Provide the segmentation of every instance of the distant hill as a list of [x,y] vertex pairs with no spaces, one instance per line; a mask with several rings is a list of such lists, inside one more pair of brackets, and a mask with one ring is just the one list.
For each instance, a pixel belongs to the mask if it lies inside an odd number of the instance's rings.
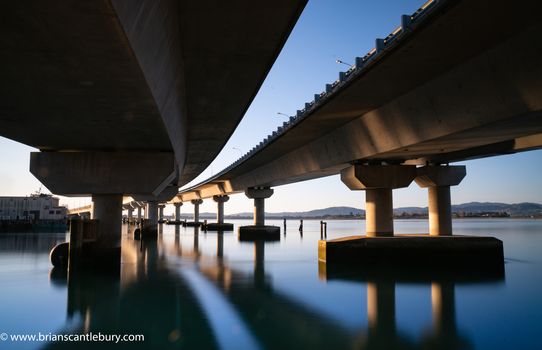
[[452,212],[470,212],[474,213],[485,212],[505,212],[512,216],[542,216],[542,204],[525,202],[513,204],[500,203],[484,202],[472,202],[456,205],[452,205]]
[[[482,202],[470,202],[452,206],[452,212],[461,216],[468,214],[472,215],[494,213],[505,213],[509,216],[514,217],[519,217],[542,216],[542,204],[525,202],[523,203],[510,204],[504,203]],[[400,215],[404,213],[409,215],[418,214],[427,215],[428,211],[427,207],[406,207],[394,209],[395,215]]]
[[400,207],[402,208],[398,208],[394,209],[394,213],[395,215],[399,215],[403,213],[410,214],[420,214],[427,215],[428,211],[428,208],[426,207]]
[[[513,217],[517,217],[542,216],[542,204],[525,202],[513,204],[486,202],[472,202],[456,205],[452,205],[452,212],[458,214],[505,213]],[[332,207],[302,212],[288,212],[266,213],[266,217],[271,218],[323,218],[357,216],[365,216],[365,211],[361,209],[350,207],[341,206],[339,207]],[[394,215],[427,215],[428,211],[428,207],[402,207],[394,209]],[[249,212],[244,212],[228,215],[225,218],[252,218],[253,213]],[[204,212],[199,214],[202,219],[213,219],[217,217],[215,213]],[[181,218],[188,219],[192,218],[193,213],[183,213]]]
[[308,218],[313,217],[336,216],[349,216],[364,215],[366,211],[351,207],[330,207],[323,209],[318,209],[305,212],[285,212],[273,213],[265,214],[271,217],[283,217],[287,216],[298,217],[306,217]]

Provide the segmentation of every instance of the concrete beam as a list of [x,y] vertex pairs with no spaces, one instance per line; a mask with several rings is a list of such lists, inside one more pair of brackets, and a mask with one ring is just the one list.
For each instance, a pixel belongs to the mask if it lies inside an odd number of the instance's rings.
[[199,191],[200,190],[176,196],[179,197],[180,197],[182,202],[187,202],[189,201],[201,199],[201,196]]
[[459,184],[463,180],[466,175],[466,166],[425,166],[417,168],[417,174],[415,181],[419,186],[423,188],[441,186],[454,186]]
[[32,152],[30,159],[30,172],[53,193],[70,196],[86,196],[96,194],[107,194],[116,193],[132,195],[152,193],[175,169],[173,153],[167,152],[162,153],[142,152]]
[[408,187],[417,175],[416,167],[411,165],[355,165],[341,171],[341,180],[350,190],[362,190],[382,188],[386,188],[393,189],[397,188]]
[[273,189],[267,188],[263,188],[255,187],[253,188],[249,188],[245,190],[245,194],[248,198],[253,199],[263,199],[268,198],[272,196],[274,192]]
[[132,197],[138,201],[147,202],[147,201],[168,202],[178,194],[178,188],[173,184],[167,187],[160,193],[156,195],[152,193],[142,194],[133,194]]
[[209,198],[214,196],[223,194],[225,193],[225,189],[223,187],[222,183],[212,183],[202,187],[199,191],[200,198]]

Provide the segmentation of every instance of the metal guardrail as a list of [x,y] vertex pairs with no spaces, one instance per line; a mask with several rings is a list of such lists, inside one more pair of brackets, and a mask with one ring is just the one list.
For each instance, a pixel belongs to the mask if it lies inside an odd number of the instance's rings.
[[[301,121],[305,119],[311,112],[317,108],[338,91],[350,81],[366,72],[371,67],[372,63],[382,58],[391,48],[399,43],[421,24],[426,18],[443,4],[450,0],[429,0],[411,15],[401,15],[401,25],[399,26],[384,38],[376,38],[374,47],[362,57],[355,57],[355,63],[348,70],[339,72],[339,78],[330,84],[326,84],[326,88],[323,92],[315,94],[313,100],[305,103],[304,109],[298,110],[296,115],[290,117],[288,121],[270,134],[261,142],[220,172],[199,184],[191,187],[194,188],[218,178],[243,162],[250,157],[264,148]],[[183,190],[186,191],[191,188]]]

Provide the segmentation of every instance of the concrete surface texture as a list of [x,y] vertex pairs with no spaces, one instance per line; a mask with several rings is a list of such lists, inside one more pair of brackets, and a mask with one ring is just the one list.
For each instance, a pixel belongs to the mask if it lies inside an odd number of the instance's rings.
[[5,15],[0,22],[0,89],[3,105],[0,115],[0,129],[3,136],[47,152],[170,152],[174,157],[178,175],[170,181],[176,185],[185,184],[199,174],[216,156],[236,127],[262,83],[304,7],[306,0],[280,0],[266,5],[245,0],[204,3],[196,1],[159,0],[125,1],[93,0],[84,2],[72,0],[48,4],[41,1],[27,0],[5,3],[2,10]]
[[413,30],[405,29],[403,36],[388,48],[384,47],[370,63],[355,69],[348,79],[339,80],[325,97],[319,96],[303,116],[295,120],[275,137],[270,138],[231,167],[200,184],[182,191],[182,199],[197,190],[203,199],[222,193],[237,193],[254,186],[274,186],[336,174],[356,162],[386,162],[390,164],[439,164],[542,147],[542,84],[542,42],[537,38],[542,26],[538,2],[533,0],[521,1],[513,6],[487,0],[468,1],[446,1]]

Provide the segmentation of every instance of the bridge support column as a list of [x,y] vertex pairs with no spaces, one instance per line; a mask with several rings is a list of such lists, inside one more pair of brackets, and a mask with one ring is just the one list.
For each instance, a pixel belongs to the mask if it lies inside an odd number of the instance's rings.
[[393,226],[393,211],[392,188],[372,188],[370,189],[366,189],[366,234],[368,237],[393,236],[394,229]]
[[[366,222],[367,228],[366,236],[355,236],[327,241],[320,239],[318,249],[319,261],[328,263],[353,262],[365,265],[382,265],[417,266],[425,264],[429,261],[435,266],[444,266],[456,269],[475,266],[499,273],[503,271],[504,264],[503,245],[501,241],[492,237],[464,236],[452,236],[450,194],[450,186],[460,183],[466,173],[465,168],[461,166],[427,166],[417,169],[413,166],[399,165],[356,165],[341,171],[341,180],[352,190],[367,190]],[[414,178],[421,187],[430,187],[429,202],[430,235],[393,235],[392,206],[391,193],[392,189],[407,186]]]
[[91,219],[98,221],[98,229],[95,247],[93,257],[95,263],[109,265],[116,265],[120,263],[120,246],[122,223],[122,194],[94,194],[92,197],[92,206]]
[[158,206],[159,214],[158,219],[158,223],[163,223],[164,221],[164,211],[165,205],[163,204],[159,204]]
[[[98,220],[98,241],[94,244],[88,244],[88,255],[92,255],[100,249],[113,251],[116,258],[114,262],[117,267],[120,262],[120,237],[122,221],[122,195],[130,195],[138,202],[137,196],[159,197],[161,201],[168,200],[174,197],[178,190],[173,181],[165,185],[163,180],[172,178],[177,170],[173,152],[125,152],[78,151],[74,152],[32,152],[30,158],[30,172],[53,193],[63,195],[92,196],[94,205],[92,216]],[[97,254],[96,264],[100,264],[108,262],[105,254]],[[87,248],[83,245],[83,251]]]
[[221,224],[224,223],[224,203],[228,201],[229,200],[229,196],[225,195],[223,196],[213,196],[213,200],[217,203],[217,223]]
[[194,213],[193,220],[192,222],[188,222],[187,221],[186,226],[194,226],[198,227],[202,224],[199,221],[199,207],[203,202],[203,200],[201,199],[193,199],[195,200],[191,200],[191,202],[194,206]]
[[274,191],[267,187],[256,187],[254,188],[249,188],[244,192],[248,198],[254,199],[254,225],[250,226],[245,226],[239,227],[239,239],[251,241],[254,240],[280,240],[280,227],[274,226],[265,226],[265,199],[271,197]]
[[147,220],[143,229],[143,235],[150,238],[156,237],[157,233],[158,217],[158,201],[147,201],[145,211],[147,218]]
[[396,188],[406,187],[413,181],[416,176],[416,167],[408,165],[355,165],[346,169],[341,172],[341,180],[352,190],[366,190],[366,237],[388,237],[394,235],[393,222],[393,209],[392,190]]
[[181,206],[184,204],[181,202],[176,202],[175,204],[174,202],[175,210],[175,223],[179,223],[181,220]]
[[418,169],[418,175],[415,180],[418,185],[423,188],[428,188],[429,219],[430,235],[435,236],[448,236],[452,235],[452,218],[451,207],[450,186],[458,185],[466,175],[466,170],[465,166],[425,166]]
[[207,230],[220,232],[233,230],[233,224],[229,223],[224,223],[224,203],[229,200],[229,196],[225,195],[216,195],[212,198],[217,204],[217,223],[211,223],[207,225]]
[[127,219],[128,224],[131,224],[133,221],[133,210],[134,210],[133,208],[129,208],[128,211],[128,221]]

